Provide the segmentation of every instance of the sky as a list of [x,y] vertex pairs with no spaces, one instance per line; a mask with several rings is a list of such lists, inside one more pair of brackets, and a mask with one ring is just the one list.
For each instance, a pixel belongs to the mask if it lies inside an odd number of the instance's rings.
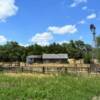
[[90,24],[95,24],[96,28],[96,35],[100,35],[99,33],[100,31],[99,27],[100,21],[100,0],[0,0],[0,45],[4,44],[8,41],[15,41],[19,43],[19,44],[23,46],[27,46],[31,44],[35,44],[36,43],[40,45],[48,45],[54,42],[59,43],[67,42],[67,43],[71,40],[82,40],[86,43],[92,44],[92,35],[89,28]]

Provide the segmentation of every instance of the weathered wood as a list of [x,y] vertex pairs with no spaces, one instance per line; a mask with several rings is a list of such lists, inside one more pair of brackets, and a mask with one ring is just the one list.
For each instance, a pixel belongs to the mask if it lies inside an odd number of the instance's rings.
[[80,71],[80,72],[85,71],[87,71],[89,74],[91,70],[90,69],[90,65],[88,64],[80,64],[82,65],[76,64],[56,64],[58,63],[50,64],[34,64],[32,65],[24,63],[17,65],[13,63],[7,63],[9,64],[6,63],[2,63],[4,64],[0,64],[0,67],[2,67],[2,70],[6,70],[13,71],[11,70],[15,71],[13,70],[17,71],[17,70],[22,72],[26,71],[30,72],[34,72],[34,69],[37,69],[37,72],[40,72],[40,68],[42,73],[51,72],[49,71],[54,72],[59,72],[57,73],[63,72],[67,73],[69,70],[72,71],[76,72],[76,73]]
[[43,75],[45,72],[45,68],[47,68],[43,66],[42,68],[43,70]]

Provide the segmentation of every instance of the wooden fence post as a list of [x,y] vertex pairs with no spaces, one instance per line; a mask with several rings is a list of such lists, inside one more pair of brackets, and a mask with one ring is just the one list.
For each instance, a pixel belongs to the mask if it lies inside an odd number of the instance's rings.
[[23,65],[21,69],[22,69],[22,73],[24,70]]
[[68,71],[67,67],[65,67],[65,73],[69,72]]
[[42,71],[44,75],[45,71],[45,68],[44,65],[42,69],[44,70]]

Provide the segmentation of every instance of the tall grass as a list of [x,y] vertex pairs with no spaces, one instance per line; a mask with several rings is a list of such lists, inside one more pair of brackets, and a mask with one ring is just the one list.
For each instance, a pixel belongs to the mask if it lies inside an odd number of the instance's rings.
[[19,76],[13,76],[2,74],[0,74],[0,100],[92,100],[92,97],[96,96],[100,96],[100,78],[98,77],[78,77],[67,75],[60,75],[52,77],[42,77],[26,76],[23,75]]

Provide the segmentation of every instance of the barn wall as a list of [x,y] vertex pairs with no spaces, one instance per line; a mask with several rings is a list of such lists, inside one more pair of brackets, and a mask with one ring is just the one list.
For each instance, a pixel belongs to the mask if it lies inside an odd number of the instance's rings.
[[43,63],[67,63],[67,59],[43,59]]

